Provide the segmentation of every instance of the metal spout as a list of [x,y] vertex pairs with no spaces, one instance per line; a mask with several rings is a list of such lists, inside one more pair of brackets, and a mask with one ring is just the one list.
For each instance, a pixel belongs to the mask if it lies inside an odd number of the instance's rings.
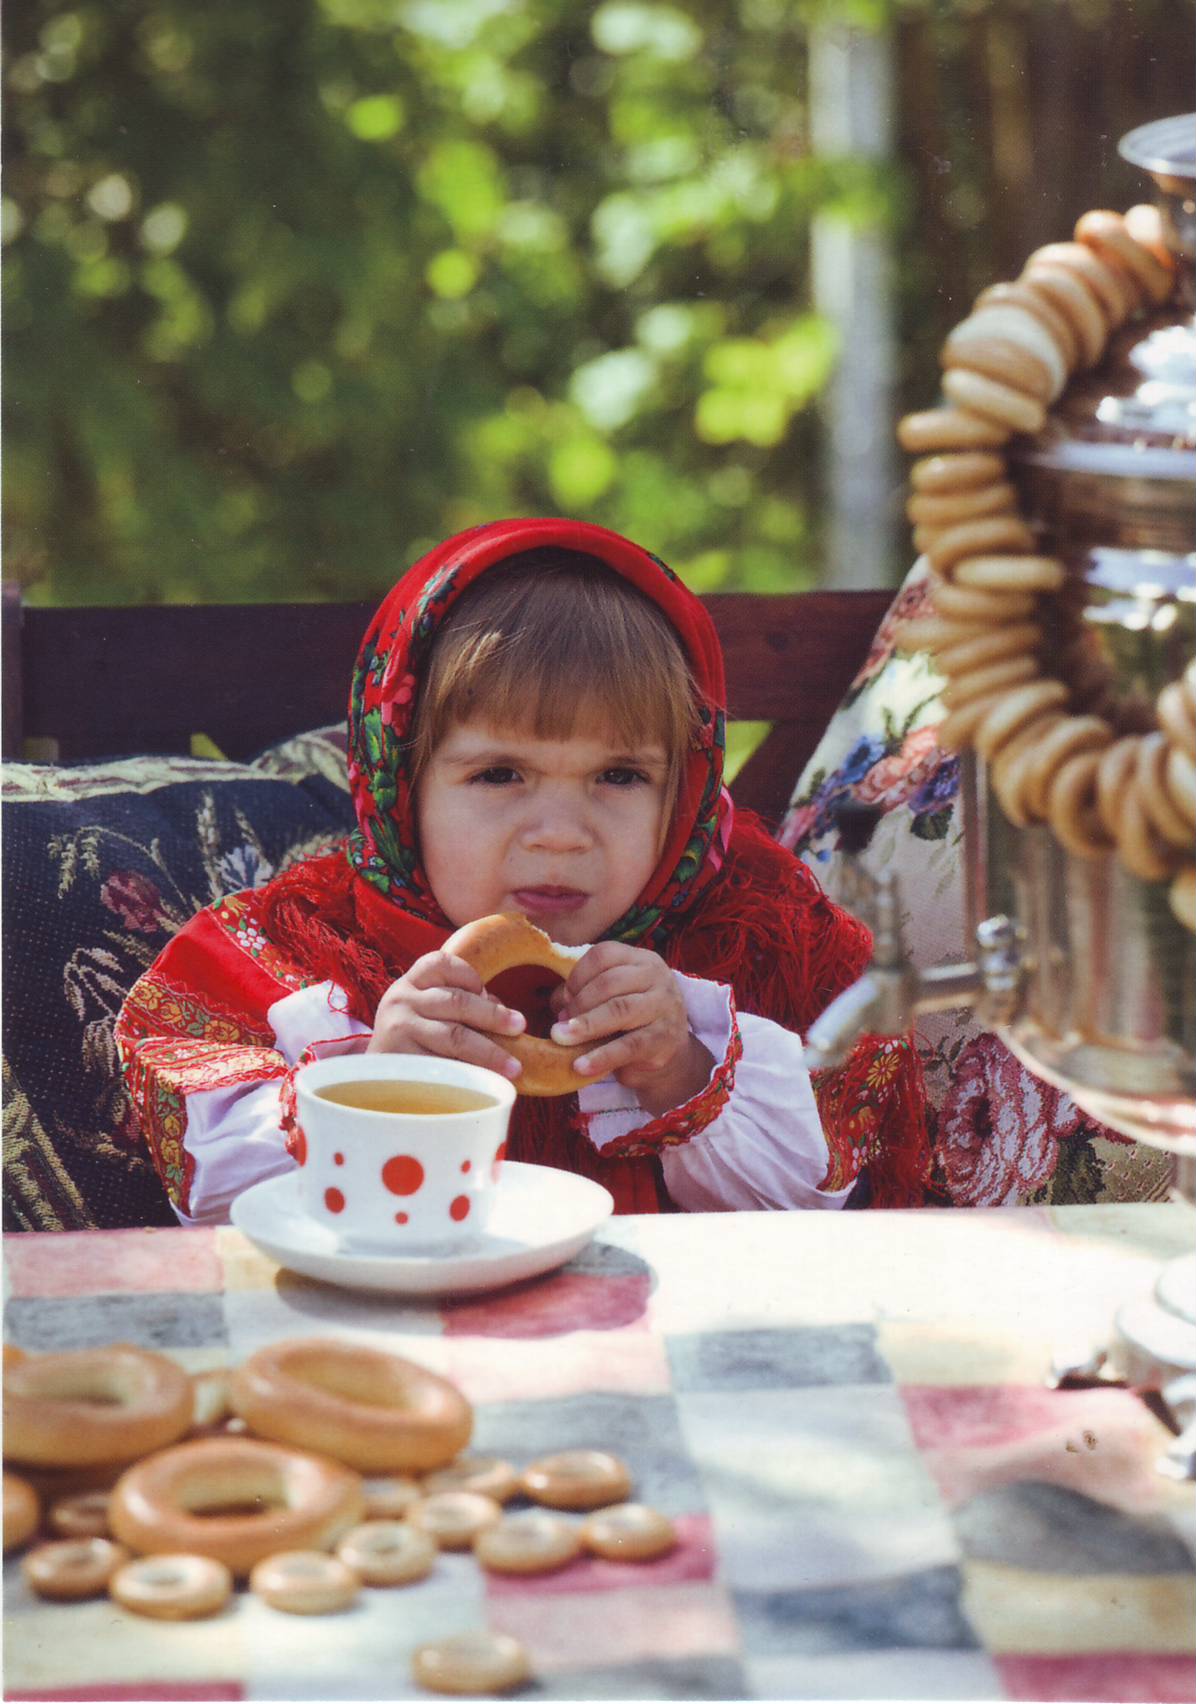
[[1014,922],[1003,916],[987,919],[977,927],[977,962],[917,969],[907,955],[901,935],[897,879],[888,871],[871,883],[870,902],[874,927],[874,954],[868,970],[833,1001],[810,1028],[804,1041],[808,1067],[821,1070],[841,1064],[862,1035],[893,1037],[909,1032],[918,1014],[966,1006],[976,1007],[983,1022],[989,1027],[1010,1021],[1020,1003],[1024,974],[1021,962],[1019,932]]

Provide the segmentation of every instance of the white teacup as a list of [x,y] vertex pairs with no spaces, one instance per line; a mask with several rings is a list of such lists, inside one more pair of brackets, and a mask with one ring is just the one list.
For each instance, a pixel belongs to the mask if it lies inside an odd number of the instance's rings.
[[296,1074],[301,1207],[314,1221],[334,1231],[342,1245],[373,1248],[393,1254],[453,1251],[475,1240],[487,1224],[504,1154],[514,1088],[509,1080],[484,1068],[435,1057],[386,1054],[359,1054],[309,1063]]

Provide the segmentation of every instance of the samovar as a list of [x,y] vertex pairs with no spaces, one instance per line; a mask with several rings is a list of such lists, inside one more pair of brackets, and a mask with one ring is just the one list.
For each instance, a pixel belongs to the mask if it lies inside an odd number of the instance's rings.
[[[1170,909],[1167,882],[1141,880],[1113,853],[1076,857],[1046,825],[1014,826],[997,801],[984,761],[966,752],[961,780],[966,938],[975,945],[968,963],[917,969],[903,949],[894,879],[854,875],[875,935],[873,964],[812,1026],[807,1044],[811,1065],[835,1064],[858,1034],[903,1034],[921,1013],[969,1004],[1030,1071],[1068,1093],[1084,1111],[1115,1130],[1174,1154],[1176,1191],[1190,1203],[1196,1196],[1196,937]],[[1196,346],[1192,317],[1196,247],[1196,114],[1145,125],[1123,138],[1120,153],[1151,176],[1165,240],[1176,264],[1174,290],[1165,305],[1134,318],[1112,337],[1097,368],[1073,377],[1036,434],[1009,442],[1005,459],[1039,548],[1064,562],[1072,625],[1108,688],[1104,702],[1119,734],[1150,731],[1159,691],[1181,675],[1196,651]],[[1108,1351],[1058,1369],[1058,1377],[1103,1376],[1162,1391],[1180,1420],[1196,1409],[1196,1258],[1193,1254],[1166,1266],[1152,1297],[1123,1307]],[[1189,1424],[1163,1460],[1168,1472],[1193,1477],[1196,1427]]]

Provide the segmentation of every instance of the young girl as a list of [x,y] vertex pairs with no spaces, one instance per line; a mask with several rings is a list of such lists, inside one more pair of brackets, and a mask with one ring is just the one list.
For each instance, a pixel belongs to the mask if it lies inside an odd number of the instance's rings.
[[182,1222],[222,1222],[240,1190],[292,1166],[293,1072],[307,1061],[349,1051],[431,1052],[519,1075],[506,1044],[528,1020],[442,945],[458,925],[495,912],[519,910],[563,945],[591,944],[543,1020],[558,1041],[585,1043],[574,1097],[516,1099],[508,1154],[598,1178],[623,1212],[841,1206],[866,1160],[874,1200],[918,1200],[927,1156],[914,1059],[902,1043],[867,1048],[820,1086],[830,1137],[829,1149],[798,1035],[868,961],[867,930],[824,897],[810,872],[733,803],[723,786],[724,679],[719,643],[703,606],[656,557],[601,527],[545,518],[481,526],[449,540],[418,563],[384,600],[362,643],[349,701],[349,775],[359,826],[344,848],[206,909],[179,933],[128,996],[116,1034],[145,1138]]

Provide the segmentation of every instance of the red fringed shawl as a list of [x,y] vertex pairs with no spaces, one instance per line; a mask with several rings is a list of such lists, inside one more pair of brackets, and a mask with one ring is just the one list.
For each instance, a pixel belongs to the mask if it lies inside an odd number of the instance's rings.
[[[738,1006],[800,1032],[864,969],[871,944],[865,927],[827,899],[809,869],[771,839],[757,819],[735,810],[722,784],[725,694],[721,649],[702,605],[661,561],[605,528],[543,518],[496,523],[451,538],[419,562],[386,597],[363,639],[350,695],[349,772],[359,825],[345,852],[309,861],[273,880],[260,896],[266,933],[315,980],[330,978],[347,990],[355,1016],[370,1024],[384,989],[421,955],[441,945],[450,930],[421,869],[406,750],[420,681],[437,629],[463,591],[485,571],[513,555],[546,546],[586,553],[632,582],[662,609],[682,639],[700,693],[701,727],[685,765],[678,805],[659,866],[632,908],[610,928],[607,936],[652,948],[678,969],[733,986]],[[929,1166],[917,1060],[905,1042],[859,1047],[845,1068],[815,1077],[831,1155],[825,1188],[842,1188],[867,1163],[876,1204],[907,1205],[920,1200]],[[670,1206],[652,1155],[603,1159],[586,1139],[574,1097],[516,1101],[510,1157],[553,1164],[597,1178],[612,1189],[618,1211],[656,1211]]]

